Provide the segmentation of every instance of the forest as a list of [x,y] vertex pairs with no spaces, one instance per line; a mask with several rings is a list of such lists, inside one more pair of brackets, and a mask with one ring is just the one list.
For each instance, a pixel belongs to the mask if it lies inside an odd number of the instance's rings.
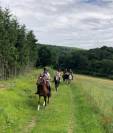
[[33,32],[33,31],[28,30],[25,25],[20,25],[16,17],[10,13],[9,9],[4,9],[0,8],[0,79],[7,79],[9,78],[17,75],[24,72],[27,69],[34,67],[39,67],[50,66],[56,69],[56,68],[60,67],[61,69],[70,68],[76,73],[86,74],[94,76],[98,76],[105,77],[112,79],[113,79],[113,48],[111,47],[104,46],[100,48],[91,49],[87,50],[83,49],[66,47],[55,46],[42,44],[39,44]]
[[0,8],[0,79],[7,79],[10,77],[15,76],[24,71],[29,67],[33,67],[36,62],[37,58],[37,41],[33,32],[34,31],[31,31],[27,30],[25,25],[20,25],[17,20],[17,18],[10,13],[9,9],[4,9],[4,10]]
[[85,74],[94,76],[98,76],[105,77],[113,79],[113,49],[112,47],[108,47],[104,46],[100,48],[98,48],[87,50],[83,49],[69,48],[64,47],[50,46],[44,45],[46,46],[39,45],[39,56],[38,60],[37,65],[39,65],[43,66],[50,65],[54,68],[60,67],[61,69],[70,68],[76,73]]

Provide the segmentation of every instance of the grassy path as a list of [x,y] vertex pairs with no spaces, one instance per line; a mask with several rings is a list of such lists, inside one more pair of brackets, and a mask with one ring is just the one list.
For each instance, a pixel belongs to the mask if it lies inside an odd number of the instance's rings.
[[[61,83],[58,93],[56,93],[52,83],[52,96],[50,100],[50,104],[45,109],[43,108],[39,111],[37,111],[37,107],[38,97],[34,93],[36,89],[36,85],[35,84],[37,75],[39,74],[41,70],[34,70],[29,73],[11,80],[5,81],[0,81],[0,133],[113,133],[113,101],[113,81],[90,77],[78,75],[76,79],[70,85],[66,85],[63,83]],[[50,70],[52,75],[54,70]]]
[[48,105],[46,109],[41,109],[38,113],[37,108],[38,96],[37,98],[34,94],[36,88],[35,84],[37,75],[40,71],[40,69],[37,73],[37,70],[33,70],[32,72],[22,76],[20,76],[15,79],[10,80],[6,81],[0,81],[1,86],[0,93],[0,133],[16,133],[25,133],[23,132],[32,133],[30,132],[37,133],[50,133],[54,132],[59,133],[64,133],[71,132],[69,124],[71,125],[72,118],[71,109],[72,104],[70,104],[71,100],[71,90],[67,88],[69,87],[66,85],[61,85],[61,86],[58,93],[55,92],[54,87],[52,87],[52,98],[51,98],[49,106]]
[[[38,114],[37,118],[38,120],[38,126],[35,126],[37,127],[33,129],[33,133],[39,132],[40,133],[45,133],[43,132],[49,133],[53,133],[51,132],[58,133],[67,133],[68,129],[69,121],[71,115],[71,111],[70,108],[71,110],[70,99],[70,91],[67,86],[62,87],[64,88],[60,88],[59,92],[56,95],[56,92],[53,92],[53,98],[52,98],[49,106],[44,110],[39,111]],[[64,89],[65,89],[67,93],[64,93]]]
[[34,97],[35,85],[37,73],[37,70],[33,70],[33,71],[27,74],[17,77],[17,78],[6,81],[0,81],[1,86],[3,86],[0,89],[0,133],[12,133],[19,132],[19,133],[23,131],[23,129],[26,125],[31,119],[32,117],[36,115],[35,106],[36,103]]

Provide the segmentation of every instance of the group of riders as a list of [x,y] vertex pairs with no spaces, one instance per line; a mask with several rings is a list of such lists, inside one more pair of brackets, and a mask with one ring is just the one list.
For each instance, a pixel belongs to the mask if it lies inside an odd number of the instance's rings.
[[[39,95],[38,108],[37,108],[39,111],[40,107],[40,99],[42,95],[44,99],[43,107],[44,106],[46,106],[46,100],[48,97],[48,104],[49,102],[49,98],[51,95],[51,86],[50,82],[51,80],[51,76],[47,68],[44,68],[43,72],[38,76],[37,83],[36,82],[37,86],[37,91],[38,92],[34,93]],[[69,83],[70,83],[71,80],[73,80],[73,73],[71,69],[67,70],[66,68],[62,73],[61,69],[58,69],[55,74],[54,77],[54,83],[56,91],[57,91],[57,90],[62,78],[63,78],[63,81]]]
[[[41,86],[44,82],[45,83],[49,91],[48,90],[49,94],[47,95],[51,96],[51,86],[50,82],[51,80],[51,76],[47,68],[45,67],[43,70],[43,71],[38,77],[36,85],[37,83],[37,90],[36,94],[39,94],[41,90]],[[57,69],[57,70],[54,76],[54,81],[56,90],[57,92],[57,89],[62,79],[63,79],[64,83],[66,80],[68,84],[70,80],[73,80],[73,73],[71,69],[67,69],[67,67],[62,73],[61,69]]]

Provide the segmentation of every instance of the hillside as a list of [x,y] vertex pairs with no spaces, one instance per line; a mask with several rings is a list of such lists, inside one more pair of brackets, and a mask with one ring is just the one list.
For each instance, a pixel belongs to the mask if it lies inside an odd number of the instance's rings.
[[[77,133],[113,133],[113,128],[112,126],[113,122],[113,102],[112,104],[113,98],[113,82],[110,80],[89,77],[87,76],[77,75],[72,83],[69,85],[62,83],[61,84],[57,94],[52,83],[52,97],[49,104],[46,109],[42,109],[39,111],[37,111],[37,107],[38,97],[36,97],[34,93],[36,89],[35,83],[37,75],[42,70],[32,70],[32,71],[22,76],[6,81],[0,81],[0,133],[10,133],[14,132],[19,133]],[[51,74],[53,75],[53,70],[50,69]]]
[[37,62],[37,66],[44,66],[48,65],[53,67],[55,68],[59,67],[63,69],[68,68],[68,69],[70,68],[77,73],[90,75],[94,76],[105,77],[112,79],[113,79],[113,49],[112,47],[108,47],[104,46],[100,48],[97,48],[88,50],[72,48],[65,47],[61,47],[45,45],[40,45],[38,51],[39,51],[38,58],[39,56],[39,60]]

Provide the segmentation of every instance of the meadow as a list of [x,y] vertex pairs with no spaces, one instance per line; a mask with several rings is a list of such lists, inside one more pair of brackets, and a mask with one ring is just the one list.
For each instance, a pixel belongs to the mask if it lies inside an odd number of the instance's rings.
[[[113,133],[113,81],[111,80],[96,78],[88,76],[80,75],[75,75],[74,80],[68,85],[62,82],[57,93],[56,93],[52,81],[52,96],[50,100],[50,104],[45,108],[41,108],[39,112],[37,109],[38,97],[34,94],[36,90],[36,81],[37,75],[43,70],[39,69],[35,69],[31,71],[19,76],[15,78],[4,81],[0,81],[0,133]],[[51,68],[50,71],[52,77],[54,72]],[[43,99],[40,101],[43,102]]]

